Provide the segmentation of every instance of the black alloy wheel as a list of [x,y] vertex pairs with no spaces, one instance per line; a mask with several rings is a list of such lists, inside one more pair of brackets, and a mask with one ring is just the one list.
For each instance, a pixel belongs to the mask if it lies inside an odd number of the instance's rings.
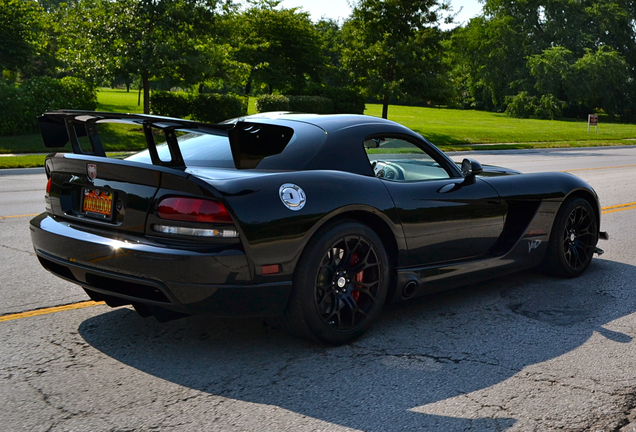
[[360,235],[350,235],[337,240],[325,253],[319,266],[315,282],[314,295],[316,309],[323,323],[333,331],[344,332],[349,331],[364,324],[376,304],[382,278],[382,269],[377,248],[366,238]]
[[599,230],[596,216],[589,202],[581,198],[573,198],[563,203],[561,208],[555,220],[546,257],[546,266],[550,274],[563,277],[577,277],[585,271],[591,262],[598,239]]
[[564,251],[564,257],[570,268],[576,271],[586,268],[593,254],[596,241],[596,232],[592,231],[596,225],[595,220],[595,216],[583,206],[578,206],[572,211],[568,217],[562,239]]
[[338,221],[330,224],[319,231],[307,245],[298,263],[294,277],[293,291],[285,313],[278,322],[291,333],[335,345],[347,343],[358,337],[367,330],[382,310],[386,298],[390,276],[389,262],[381,239],[367,226],[355,221]]

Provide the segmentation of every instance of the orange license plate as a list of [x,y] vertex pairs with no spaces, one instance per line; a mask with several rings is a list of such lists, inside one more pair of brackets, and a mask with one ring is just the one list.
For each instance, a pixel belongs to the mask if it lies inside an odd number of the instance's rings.
[[106,220],[110,220],[112,217],[112,206],[114,193],[108,191],[104,191],[97,189],[84,188],[82,197],[82,212],[88,216]]

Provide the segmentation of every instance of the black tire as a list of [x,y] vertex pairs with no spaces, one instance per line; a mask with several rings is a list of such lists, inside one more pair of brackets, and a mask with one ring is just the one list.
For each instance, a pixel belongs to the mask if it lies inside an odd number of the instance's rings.
[[565,201],[558,212],[554,222],[546,256],[542,267],[550,274],[559,277],[572,278],[580,276],[587,268],[591,262],[598,239],[598,227],[596,215],[590,203],[582,198],[574,197]]
[[386,298],[390,276],[389,262],[381,239],[368,227],[355,221],[346,220],[330,224],[319,231],[306,246],[299,260],[294,274],[292,295],[285,311],[279,322],[285,330],[296,335],[334,345],[344,344],[352,341],[364,333],[375,320],[381,311]]

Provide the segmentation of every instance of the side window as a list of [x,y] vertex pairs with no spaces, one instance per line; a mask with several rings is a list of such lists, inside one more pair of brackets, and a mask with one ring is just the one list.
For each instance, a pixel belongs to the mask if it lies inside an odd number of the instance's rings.
[[410,182],[443,179],[447,179],[452,176],[428,154],[412,143],[399,138],[383,137],[375,137],[364,141],[364,147],[376,177],[392,181],[405,182]]

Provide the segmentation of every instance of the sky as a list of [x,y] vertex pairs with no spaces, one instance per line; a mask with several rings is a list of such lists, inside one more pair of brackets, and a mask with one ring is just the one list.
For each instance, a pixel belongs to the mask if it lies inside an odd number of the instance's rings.
[[[286,8],[300,7],[306,12],[310,13],[313,20],[316,21],[323,17],[337,19],[343,19],[349,16],[351,9],[348,4],[348,0],[282,0],[281,5]],[[451,0],[450,2],[455,13],[462,7],[464,7],[455,20],[461,24],[466,22],[471,18],[481,13],[482,4],[477,0]]]

